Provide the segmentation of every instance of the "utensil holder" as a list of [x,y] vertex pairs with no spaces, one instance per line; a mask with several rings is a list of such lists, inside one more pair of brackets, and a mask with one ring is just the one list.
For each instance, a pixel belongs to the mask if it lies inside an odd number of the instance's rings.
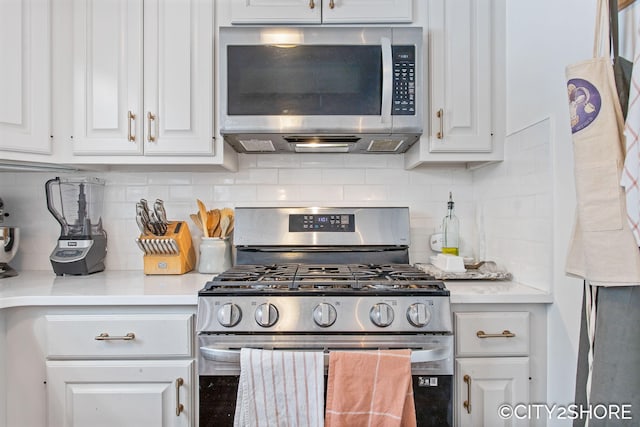
[[144,252],[144,273],[148,275],[173,274],[184,274],[194,269],[196,259],[195,248],[193,247],[191,234],[186,222],[182,221],[172,221],[168,223],[166,234],[159,236],[148,233],[142,234],[136,241],[141,250]]
[[200,252],[198,266],[198,271],[201,273],[221,273],[231,268],[231,248],[228,239],[211,237],[203,237],[200,244]]

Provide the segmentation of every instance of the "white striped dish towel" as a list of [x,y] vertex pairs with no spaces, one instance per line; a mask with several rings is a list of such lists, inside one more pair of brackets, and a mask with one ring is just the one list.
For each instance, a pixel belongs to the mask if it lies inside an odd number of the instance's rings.
[[[627,218],[631,229],[639,247],[640,245],[640,189],[639,185],[640,177],[640,70],[640,46],[636,45],[637,51],[635,55],[630,88],[628,111],[624,131],[626,142],[626,153],[623,171],[620,184],[625,188],[626,194],[626,198]],[[640,43],[640,31],[637,31],[638,43]]]
[[322,352],[296,352],[263,350],[242,348],[241,353],[241,369],[234,422],[234,427],[261,427],[265,426],[292,427],[324,427],[324,365]]

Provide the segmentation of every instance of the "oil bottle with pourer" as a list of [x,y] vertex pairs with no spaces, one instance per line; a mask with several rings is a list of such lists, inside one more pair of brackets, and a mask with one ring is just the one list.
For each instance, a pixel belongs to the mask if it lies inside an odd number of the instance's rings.
[[447,214],[443,219],[442,226],[443,236],[442,253],[444,254],[459,255],[459,221],[455,214],[454,207],[454,203],[451,192],[449,192],[449,200],[447,204]]

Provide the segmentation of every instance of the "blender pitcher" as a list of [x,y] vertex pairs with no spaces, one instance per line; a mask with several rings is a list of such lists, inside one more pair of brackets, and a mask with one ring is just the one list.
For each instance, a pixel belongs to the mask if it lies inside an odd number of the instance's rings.
[[105,231],[102,227],[102,214],[104,187],[104,181],[97,178],[63,178],[57,177],[47,181],[45,187],[48,209],[61,226],[61,233],[56,247],[51,254],[50,258],[54,271],[57,275],[85,275],[105,270],[104,261],[107,249],[107,236]]

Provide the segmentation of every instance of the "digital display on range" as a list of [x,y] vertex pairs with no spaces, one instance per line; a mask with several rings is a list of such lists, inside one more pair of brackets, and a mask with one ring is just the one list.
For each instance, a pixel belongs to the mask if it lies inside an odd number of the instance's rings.
[[293,214],[289,216],[289,232],[355,232],[355,214]]

